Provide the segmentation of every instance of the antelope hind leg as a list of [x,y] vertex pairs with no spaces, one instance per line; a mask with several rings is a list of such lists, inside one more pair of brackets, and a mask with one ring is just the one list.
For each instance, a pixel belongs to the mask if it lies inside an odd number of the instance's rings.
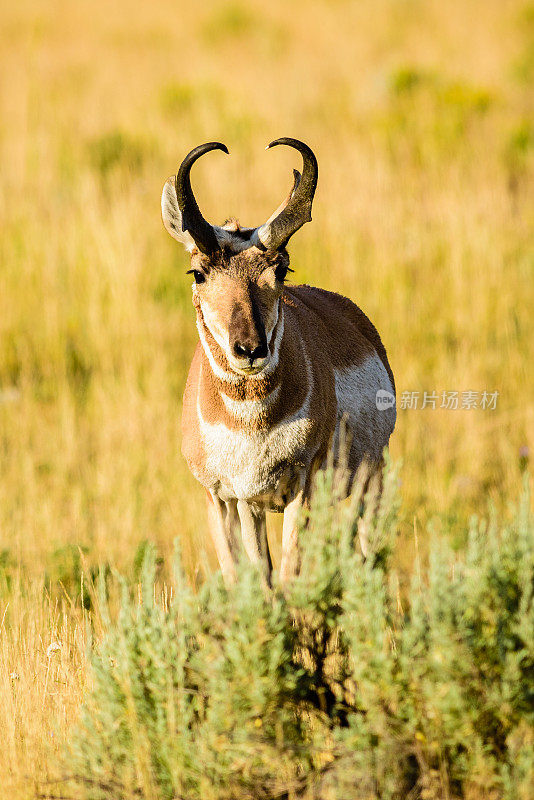
[[370,540],[370,531],[380,504],[383,486],[383,471],[384,467],[381,463],[377,468],[370,476],[366,485],[363,514],[358,521],[358,536],[363,557],[366,559],[371,555],[372,543]]
[[292,501],[285,508],[283,519],[282,546],[282,553],[280,571],[280,580],[285,583],[298,574],[300,567],[300,559],[298,543],[298,532],[297,523],[299,514],[304,502],[304,491],[302,488]]

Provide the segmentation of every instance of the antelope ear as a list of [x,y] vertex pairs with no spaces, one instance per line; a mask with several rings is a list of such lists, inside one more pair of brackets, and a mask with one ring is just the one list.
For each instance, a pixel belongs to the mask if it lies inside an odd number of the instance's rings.
[[171,176],[164,185],[161,200],[161,207],[163,224],[170,235],[176,240],[184,245],[186,249],[190,252],[194,249],[195,243],[189,232],[182,230],[182,216],[178,204],[175,186],[175,176]]

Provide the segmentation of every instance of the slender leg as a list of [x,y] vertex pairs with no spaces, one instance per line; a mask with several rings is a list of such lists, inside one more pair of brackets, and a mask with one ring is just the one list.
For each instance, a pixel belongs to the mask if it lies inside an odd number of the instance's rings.
[[268,581],[270,583],[272,571],[272,563],[267,534],[267,529],[266,514],[263,510],[258,516],[258,528],[260,536],[261,548],[263,554],[267,565]]
[[373,542],[370,541],[370,534],[373,525],[374,519],[379,507],[383,485],[383,468],[381,464],[369,477],[365,490],[365,498],[363,514],[358,521],[358,534],[363,558],[367,559],[371,553]]
[[271,582],[272,564],[267,540],[266,521],[265,511],[256,508],[246,501],[237,501],[237,510],[241,524],[241,534],[245,551],[251,562],[258,565],[261,569],[267,584],[269,587]]
[[224,504],[214,493],[207,491],[208,524],[210,532],[224,579],[227,584],[234,582],[236,575],[235,567],[237,560],[238,551],[235,538],[235,528],[237,520],[235,501]]
[[296,575],[297,575],[300,567],[300,561],[298,543],[297,526],[298,516],[304,502],[304,491],[302,488],[292,501],[285,508],[283,520],[282,545],[282,553],[280,571],[280,578],[282,582],[286,582]]

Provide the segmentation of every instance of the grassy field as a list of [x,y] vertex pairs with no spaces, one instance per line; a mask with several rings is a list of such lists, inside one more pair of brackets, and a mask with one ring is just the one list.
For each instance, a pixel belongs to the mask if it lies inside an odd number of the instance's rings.
[[[186,569],[195,582],[214,566],[213,552],[205,537],[203,496],[180,455],[180,407],[183,387],[196,336],[185,255],[163,230],[158,206],[162,185],[191,146],[216,138],[228,144],[230,157],[213,154],[195,169],[195,187],[206,217],[218,223],[233,213],[246,225],[265,221],[287,191],[296,156],[282,148],[265,153],[264,144],[283,134],[302,138],[315,149],[321,169],[313,221],[290,243],[295,282],[314,283],[350,296],[373,319],[388,350],[399,394],[419,392],[419,409],[400,408],[391,447],[393,461],[401,460],[403,565],[414,558],[414,528],[424,549],[427,524],[449,536],[455,548],[464,545],[464,520],[492,503],[504,512],[517,495],[534,437],[534,321],[534,4],[517,0],[403,0],[296,2],[115,3],[21,0],[0,8],[0,231],[0,571],[2,580],[0,658],[0,782],[15,800],[32,795],[32,777],[46,777],[50,755],[64,740],[85,688],[87,631],[79,597],[79,572],[108,564],[136,580],[145,540],[153,541],[167,564],[174,538],[180,536]],[[499,392],[495,409],[441,409],[442,391],[477,392]],[[438,393],[437,408],[420,408],[424,391]]]

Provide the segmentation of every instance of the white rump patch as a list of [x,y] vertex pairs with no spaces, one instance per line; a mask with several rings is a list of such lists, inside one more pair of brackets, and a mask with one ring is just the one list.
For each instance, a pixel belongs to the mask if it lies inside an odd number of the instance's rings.
[[362,365],[335,371],[335,388],[338,408],[335,440],[334,445],[337,450],[339,442],[341,419],[345,420],[352,439],[352,450],[360,460],[367,454],[374,460],[378,460],[394,428],[396,419],[396,409],[394,404],[382,410],[377,408],[376,396],[378,391],[386,391],[394,397],[393,386],[383,363],[376,353],[365,361]]

